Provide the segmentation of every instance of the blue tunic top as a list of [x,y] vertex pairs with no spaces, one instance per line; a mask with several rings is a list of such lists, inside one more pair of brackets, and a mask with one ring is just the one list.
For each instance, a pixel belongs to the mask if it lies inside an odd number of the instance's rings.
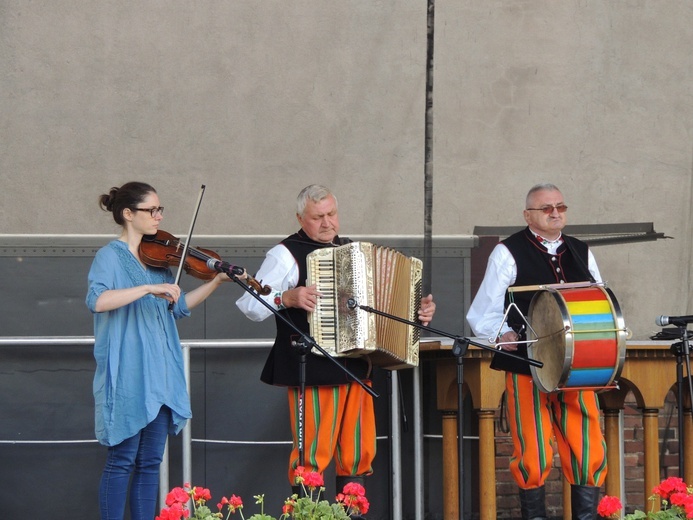
[[94,313],[95,358],[97,365],[93,386],[95,402],[95,431],[97,440],[104,445],[113,446],[136,434],[156,417],[162,405],[168,406],[172,412],[171,433],[178,433],[192,415],[184,372],[182,350],[175,320],[190,315],[183,293],[170,313],[167,300],[149,294],[125,306],[109,311],[97,313],[95,307],[98,297],[106,290],[127,288],[149,284],[174,283],[174,277],[169,269],[144,268],[130,252],[127,244],[119,240],[113,240],[97,252],[88,275],[87,307]]

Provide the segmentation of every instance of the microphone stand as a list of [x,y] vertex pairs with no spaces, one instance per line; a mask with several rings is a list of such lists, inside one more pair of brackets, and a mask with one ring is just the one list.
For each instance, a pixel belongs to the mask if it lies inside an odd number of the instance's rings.
[[670,349],[676,356],[677,363],[676,368],[678,403],[678,427],[679,433],[678,446],[679,452],[678,456],[679,468],[679,476],[683,479],[685,475],[684,468],[684,413],[683,400],[684,392],[683,361],[686,361],[688,385],[691,406],[693,407],[693,386],[691,378],[689,336],[686,326],[679,326],[678,329],[681,336],[681,342],[673,343]]
[[306,372],[307,354],[314,348],[321,353],[344,372],[352,380],[359,385],[374,398],[378,398],[379,394],[369,386],[362,381],[326,351],[309,335],[305,333],[268,303],[251,287],[238,278],[246,271],[242,267],[225,264],[216,264],[216,269],[227,274],[233,281],[251,295],[293,330],[300,338],[291,344],[298,349],[300,357],[299,366],[299,380],[298,413],[298,439],[299,465],[305,466],[304,439],[305,405],[304,401],[306,382]]
[[464,518],[464,490],[463,435],[463,417],[464,412],[463,383],[464,379],[463,372],[464,357],[470,344],[487,350],[517,359],[532,366],[543,368],[543,363],[539,361],[522,357],[511,352],[500,350],[494,347],[474,341],[469,338],[451,334],[437,329],[390,314],[386,313],[365,305],[359,305],[354,298],[347,300],[347,307],[352,310],[357,308],[427,331],[437,335],[453,339],[452,353],[457,362],[457,404],[458,408],[457,437],[458,465],[458,500],[459,518]]

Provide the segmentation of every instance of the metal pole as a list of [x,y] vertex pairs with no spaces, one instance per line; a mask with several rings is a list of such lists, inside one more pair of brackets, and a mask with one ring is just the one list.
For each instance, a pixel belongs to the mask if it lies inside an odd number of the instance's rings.
[[[192,483],[192,429],[191,420],[188,420],[182,431],[182,466],[183,482]],[[188,394],[190,395],[191,390],[190,371],[190,348],[183,344],[183,351],[184,369]]]
[[167,495],[170,489],[169,486],[169,444],[167,439],[164,450],[162,461],[160,465],[159,486],[159,509],[164,507]]
[[424,516],[424,499],[423,480],[422,475],[424,474],[423,461],[423,431],[422,424],[423,420],[422,409],[420,367],[415,367],[413,370],[412,388],[413,394],[413,400],[414,462],[414,468],[416,491],[414,495],[415,507],[415,519],[422,520]]
[[399,381],[397,371],[392,371],[391,384],[391,440],[390,444],[392,452],[391,456],[392,464],[392,517],[398,519],[403,518],[402,511],[402,493],[401,470],[401,420],[399,404]]
[[[433,117],[434,27],[435,0],[427,0],[427,16],[426,65],[424,151],[424,285],[424,294],[431,293],[432,270],[433,195]],[[423,455],[423,437],[421,425],[422,421],[420,367],[415,367],[413,377],[414,451],[414,474],[415,520],[423,520],[424,516]]]

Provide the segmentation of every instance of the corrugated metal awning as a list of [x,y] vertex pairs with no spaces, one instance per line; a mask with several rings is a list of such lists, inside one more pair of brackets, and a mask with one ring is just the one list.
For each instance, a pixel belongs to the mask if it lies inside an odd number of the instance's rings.
[[[648,241],[667,238],[674,238],[655,231],[652,221],[644,223],[623,223],[576,225],[567,225],[564,229],[565,233],[580,239],[592,246]],[[526,226],[475,226],[473,234],[479,236],[496,236],[504,238],[524,228]]]

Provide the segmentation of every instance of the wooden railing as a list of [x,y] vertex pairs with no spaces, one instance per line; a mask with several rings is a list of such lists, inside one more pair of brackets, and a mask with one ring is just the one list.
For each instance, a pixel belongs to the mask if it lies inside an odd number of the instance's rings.
[[[676,356],[670,352],[671,342],[636,341],[628,343],[618,389],[604,391],[599,394],[604,416],[604,425],[609,469],[605,487],[608,495],[621,497],[622,469],[619,456],[621,440],[619,417],[628,393],[633,392],[637,406],[642,412],[644,436],[644,504],[651,494],[654,486],[659,483],[659,442],[658,425],[659,413],[664,407],[667,393],[676,387]],[[504,389],[504,372],[489,369],[492,353],[470,345],[463,362],[464,388],[469,393],[478,419],[479,443],[479,516],[481,520],[495,520],[496,514],[495,441],[494,420]],[[422,358],[434,358],[436,365],[437,406],[442,413],[443,450],[444,520],[455,520],[459,518],[458,495],[458,475],[457,412],[458,406],[457,361],[452,355],[449,347],[432,341],[421,345]],[[693,483],[693,425],[690,412],[690,400],[685,391],[684,400],[685,417],[684,440],[684,481]],[[570,519],[569,485],[564,484],[564,519]]]

